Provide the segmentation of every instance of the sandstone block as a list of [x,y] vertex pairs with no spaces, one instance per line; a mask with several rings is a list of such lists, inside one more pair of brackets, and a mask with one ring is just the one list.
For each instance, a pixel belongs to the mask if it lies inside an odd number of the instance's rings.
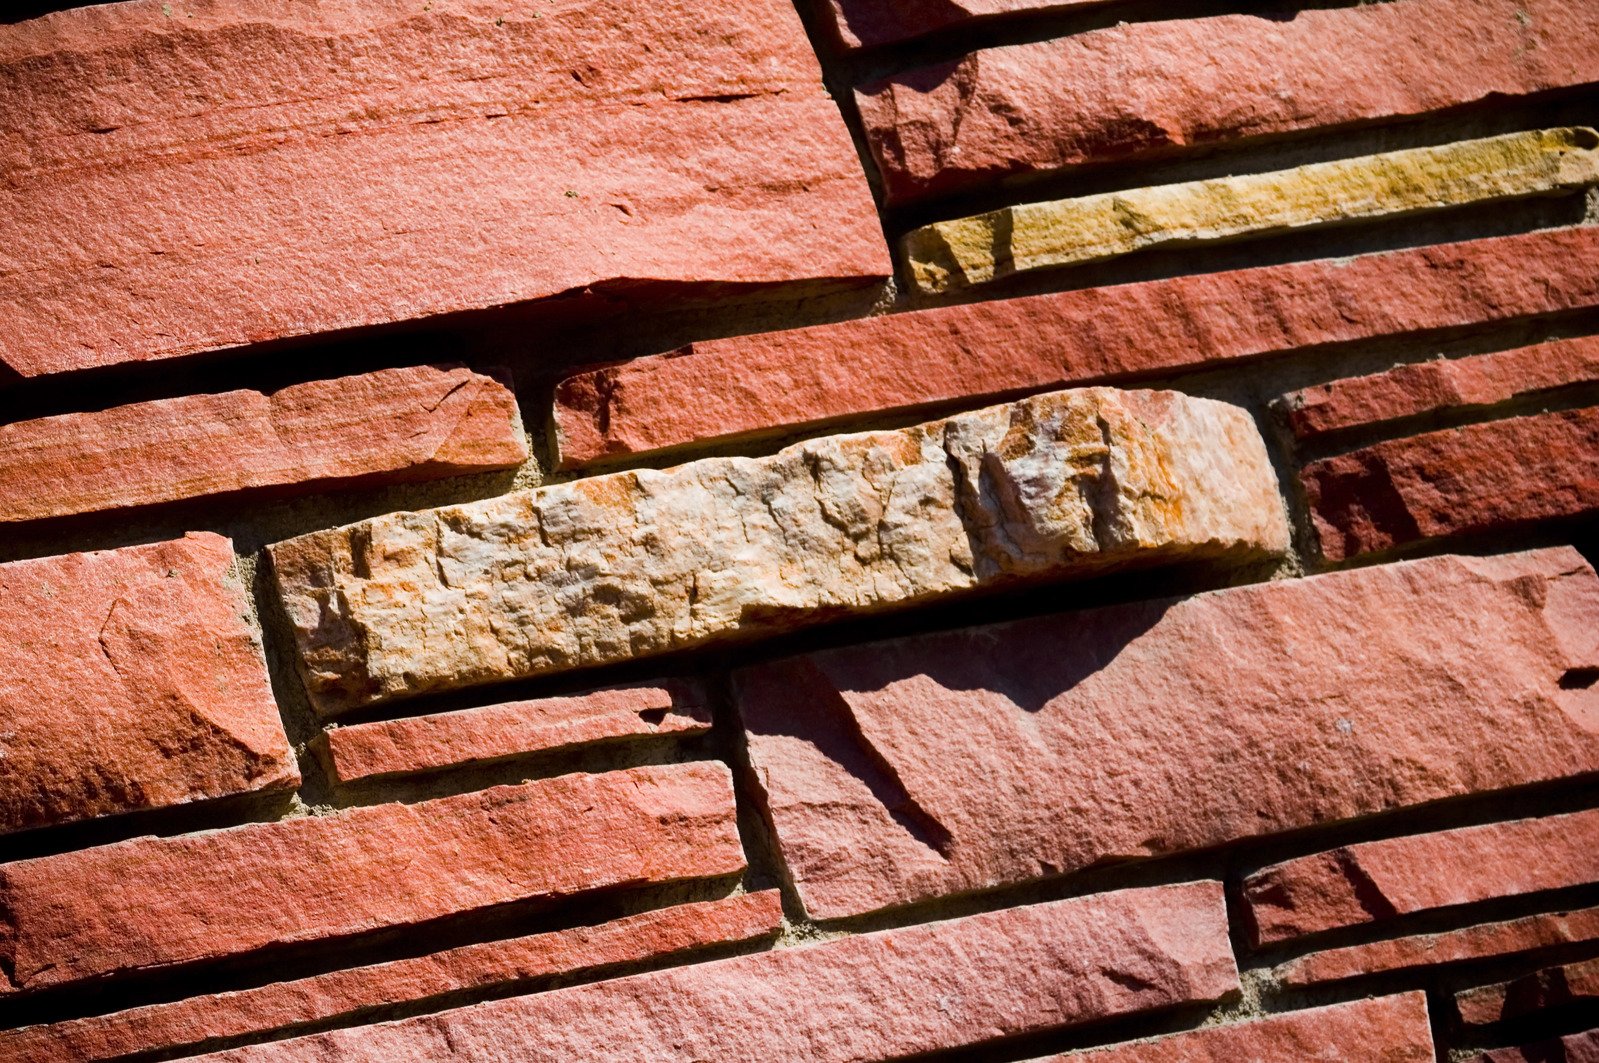
[[1433,934],[1411,936],[1312,953],[1276,967],[1276,978],[1289,986],[1306,986],[1376,973],[1416,969],[1465,960],[1514,955],[1572,943],[1599,940],[1599,907],[1573,911],[1541,914],[1501,922],[1484,924]]
[[1276,1015],[1260,1020],[1223,1025],[1125,1045],[1061,1055],[1039,1063],[1238,1063],[1242,1061],[1326,1061],[1330,1063],[1435,1063],[1425,994],[1409,993]]
[[1599,230],[1576,228],[1367,255],[1347,260],[1297,263],[909,312],[803,329],[703,342],[670,354],[577,373],[558,386],[555,408],[563,467],[726,440],[782,435],[877,411],[929,411],[1022,392],[1244,359],[1306,347],[1473,324],[1599,305],[1599,281],[1585,265],[1599,256]]
[[647,960],[711,946],[750,941],[776,934],[782,919],[777,891],[765,891],[716,901],[687,904],[626,917],[602,924],[465,946],[411,959],[339,971],[240,991],[219,993],[60,1023],[0,1032],[0,1055],[13,1063],[65,1063],[183,1047],[214,1039],[269,1032],[371,1008],[511,982],[590,973],[610,965]]
[[1599,882],[1599,814],[1598,810],[1399,837],[1352,845],[1266,867],[1246,878],[1243,887],[1254,943],[1272,942],[1310,933],[1466,903]]
[[1599,181],[1599,133],[1587,128],[1564,128],[1513,134],[1307,165],[1286,170],[1143,188],[1056,201],[1024,204],[915,229],[900,244],[919,288],[932,294],[977,285],[1015,274],[1091,262],[1160,246],[1220,241],[1572,190]]
[[213,1063],[244,1063],[512,1059],[526,1062],[688,1060],[711,1063],[764,1059],[836,1063],[897,1058],[1179,1004],[1213,1000],[1237,989],[1219,882],[1199,882],[1053,902],[682,967],[501,1001],[366,1028],[343,1030],[204,1057]]
[[701,690],[685,680],[658,684],[612,688],[575,696],[539,699],[333,729],[326,733],[326,751],[337,778],[344,782],[491,760],[520,753],[568,749],[621,738],[674,733],[701,733],[709,729],[712,720]]
[[1585,961],[1547,968],[1507,982],[1466,990],[1456,994],[1455,1002],[1462,1021],[1469,1026],[1482,1026],[1525,1016],[1548,1010],[1578,1005],[1599,1007],[1599,958]]
[[1225,142],[1239,142],[1312,129],[1408,119],[1501,96],[1520,96],[1599,82],[1599,58],[1586,44],[1599,30],[1599,10],[1585,0],[1402,0],[1398,3],[1298,10],[1291,19],[1270,19],[1251,14],[1121,24],[1050,41],[981,50],[954,61],[896,74],[855,91],[868,143],[882,174],[887,201],[900,204],[1066,167],[1169,155]]
[[1380,374],[1334,381],[1287,395],[1283,402],[1289,427],[1298,439],[1311,440],[1328,433],[1463,407],[1486,406],[1546,390],[1599,380],[1599,337],[1584,337],[1453,359],[1441,359],[1401,366]]
[[1574,550],[1562,548],[1488,558],[1445,557],[830,650],[752,667],[734,675],[738,708],[749,735],[750,758],[785,861],[809,914],[825,919],[1122,860],[1176,852],[1540,780],[1576,776],[1599,768],[1599,723],[1593,690],[1566,689],[1563,678],[1598,661],[1599,578]]
[[420,480],[518,466],[529,454],[511,390],[497,380],[465,369],[421,366],[290,386],[269,394],[249,390],[167,399],[0,426],[0,523],[124,508],[255,488],[341,486]]
[[1484,1053],[1476,1058],[1473,1063],[1572,1063],[1599,1063],[1599,1028],[1516,1048],[1498,1049]]
[[260,646],[247,620],[248,592],[229,576],[234,559],[231,541],[210,533],[192,533],[180,540],[0,564],[0,834],[104,816],[262,790],[294,789],[301,781],[273,698]]
[[1262,556],[1286,549],[1286,522],[1265,447],[1247,412],[1234,406],[1169,393],[1092,389],[1049,394],[910,428],[813,439],[768,457],[709,459],[662,471],[632,470],[428,512],[392,515],[274,545],[276,583],[295,630],[308,690],[322,712],[435,690],[603,664],[903,606],[986,587],[1159,561]]
[[1533,521],[1591,513],[1599,504],[1599,406],[1480,423],[1391,440],[1309,464],[1300,472],[1323,557],[1333,561],[1431,538],[1502,529]]
[[728,770],[720,764],[702,762],[589,775],[579,774],[423,802],[360,807],[329,816],[290,819],[192,835],[139,839],[0,866],[0,994],[216,959],[295,942],[330,941],[385,927],[404,926],[513,901],[561,897],[596,889],[738,873],[744,868]]
[[895,43],[949,27],[1009,14],[1046,13],[1098,6],[1109,0],[829,0],[827,6],[839,44],[850,49]]
[[428,4],[397,0],[292,7],[270,0],[179,7],[157,0],[64,10],[0,28],[0,180],[8,199],[0,218],[0,302],[8,311],[0,370],[28,377],[178,356],[269,340],[522,303],[585,290],[633,300],[740,286],[873,281],[891,268],[861,164],[792,3],[768,0],[710,7],[685,0],[459,0]]

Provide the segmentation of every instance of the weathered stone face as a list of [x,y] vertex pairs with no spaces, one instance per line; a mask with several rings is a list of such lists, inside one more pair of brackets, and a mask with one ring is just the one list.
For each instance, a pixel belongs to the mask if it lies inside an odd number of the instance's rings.
[[996,584],[1178,558],[1270,555],[1286,549],[1287,531],[1273,472],[1255,426],[1240,408],[1170,393],[1092,389],[1046,395],[902,430],[828,437],[793,446],[769,458],[711,459],[664,471],[634,470],[435,511],[392,515],[273,546],[277,584],[303,655],[303,672],[314,702],[326,713],[386,698],[606,663],[904,605]]
[[934,293],[984,283],[1007,275],[1095,261],[1161,245],[1213,241],[1413,213],[1580,188],[1599,178],[1599,133],[1584,127],[1521,133],[1309,165],[1281,171],[1135,189],[1065,200],[1026,204],[912,230],[901,245],[920,289]]

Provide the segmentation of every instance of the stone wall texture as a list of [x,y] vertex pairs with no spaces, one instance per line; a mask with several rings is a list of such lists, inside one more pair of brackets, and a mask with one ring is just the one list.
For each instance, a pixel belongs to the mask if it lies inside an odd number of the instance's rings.
[[985,1060],[994,1063],[1438,1063],[1599,1061],[1599,6],[1589,0],[1312,0],[1224,5],[1133,0],[25,0],[0,11],[0,1061],[492,1061]]

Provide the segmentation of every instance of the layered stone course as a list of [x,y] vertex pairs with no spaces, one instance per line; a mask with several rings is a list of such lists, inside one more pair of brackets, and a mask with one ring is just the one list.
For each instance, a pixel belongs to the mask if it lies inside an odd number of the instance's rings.
[[860,87],[854,94],[889,203],[906,203],[1069,167],[1158,158],[1227,143],[1242,143],[1309,130],[1412,119],[1489,100],[1591,85],[1599,80],[1599,60],[1585,42],[1599,32],[1599,12],[1583,0],[1399,0],[1389,3],[1297,10],[1289,20],[1237,14],[1167,21],[1125,23],[1049,41],[983,49],[956,60],[908,71]]
[[1467,1026],[1485,1026],[1524,1017],[1548,1010],[1571,1007],[1592,1007],[1599,1004],[1599,958],[1543,969],[1510,981],[1463,991],[1455,995],[1455,1005],[1461,1019]]
[[1386,217],[1406,216],[1454,207],[1571,191],[1599,181],[1599,133],[1587,128],[1564,128],[1522,133],[1307,165],[1288,170],[1137,189],[1073,199],[1019,205],[912,230],[900,243],[918,287],[931,294],[982,284],[1011,275],[1092,262],[1163,246],[1216,242]]
[[1300,935],[1478,901],[1599,882],[1599,810],[1543,818],[1496,823],[1424,835],[1412,835],[1348,846],[1270,866],[1251,875],[1242,883],[1256,943],[1278,941]]
[[1212,1001],[1237,990],[1237,974],[1227,940],[1220,883],[1200,882],[1040,904],[640,975],[378,1025],[228,1051],[203,1058],[216,1063],[495,1058],[527,1061],[681,1059],[710,1063],[757,1058],[809,1060],[820,1063],[897,1058],[1186,1003]]
[[816,430],[844,419],[927,411],[1063,386],[1226,364],[1303,348],[1490,323],[1599,305],[1599,282],[1586,264],[1599,254],[1599,231],[1583,227],[1365,255],[1345,260],[1304,262],[899,313],[796,330],[701,342],[679,351],[578,373],[562,382],[555,399],[563,468],[691,447]]
[[[825,919],[1117,861],[1201,848],[1244,838],[1599,770],[1599,739],[1589,690],[1567,689],[1569,675],[1593,668],[1599,579],[1575,550],[1555,549],[1487,558],[1446,557],[819,652],[743,670],[734,681],[753,766],[789,872],[810,916]],[[1565,838],[1545,821],[1495,828],[1516,864],[1475,869],[1507,893],[1547,837],[1567,860],[1550,859],[1552,885],[1593,878],[1592,813]],[[1523,854],[1511,841],[1519,829],[1532,848]],[[953,764],[982,765],[982,771],[951,771]]]
[[324,488],[413,481],[518,467],[529,456],[513,393],[501,380],[466,369],[422,366],[289,386],[270,393],[248,390],[167,399],[0,426],[0,521],[11,522],[120,509],[259,488]]
[[210,533],[193,533],[179,540],[0,564],[0,834],[247,793],[296,788],[302,781],[284,732],[256,634],[247,621],[248,592],[232,574],[235,560],[230,540]]
[[243,990],[206,995],[62,1023],[0,1031],[0,1054],[13,1063],[63,1063],[190,1046],[223,1038],[270,1032],[459,991],[541,979],[578,976],[620,964],[658,959],[708,947],[740,944],[776,935],[782,919],[777,892],[765,891],[720,900],[687,904],[629,916],[606,923],[470,945],[431,954]]
[[1477,1057],[1472,1063],[1547,1063],[1558,1060],[1562,1063],[1599,1063],[1599,1028],[1519,1047],[1492,1050]]
[[630,295],[641,289],[870,281],[890,271],[865,178],[792,3],[760,0],[713,9],[687,2],[492,0],[423,4],[400,0],[294,8],[269,0],[188,5],[136,0],[9,25],[0,36],[0,177],[9,194],[0,218],[0,300],[9,310],[0,366],[26,378],[532,301],[600,286]]
[[1256,427],[1241,408],[1171,393],[1092,389],[1044,395],[902,430],[835,436],[796,445],[768,458],[710,459],[663,471],[623,472],[431,512],[395,515],[284,542],[271,548],[277,586],[294,629],[311,698],[326,715],[387,698],[604,664],[935,600],[976,589],[1154,562],[1272,556],[1287,548],[1287,529],[1275,477]]
[[656,684],[605,689],[575,696],[531,700],[332,729],[326,732],[323,749],[336,778],[345,782],[479,763],[525,753],[548,753],[579,748],[613,740],[660,735],[704,734],[712,723],[703,690],[690,681],[680,680]]
[[298,942],[329,941],[518,901],[552,899],[604,888],[736,874],[746,866],[736,828],[730,774],[720,763],[693,763],[592,775],[578,774],[407,805],[390,804],[177,837],[152,836],[0,866],[0,995],[219,959]]

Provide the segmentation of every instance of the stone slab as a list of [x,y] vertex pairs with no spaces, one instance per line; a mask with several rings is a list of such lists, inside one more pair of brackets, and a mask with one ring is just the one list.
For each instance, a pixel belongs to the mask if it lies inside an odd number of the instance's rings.
[[1475,1059],[1473,1063],[1568,1063],[1599,1063],[1599,1028],[1515,1048],[1496,1049],[1485,1053]]
[[1455,1004],[1462,1021],[1468,1026],[1485,1026],[1550,1010],[1579,1006],[1599,1008],[1599,958],[1543,969],[1506,982],[1462,991],[1455,995]]
[[320,712],[330,714],[384,699],[617,662],[924,603],[975,590],[1164,562],[1260,558],[1285,551],[1288,531],[1275,476],[1256,425],[1242,408],[1173,393],[1089,389],[1048,394],[909,428],[821,438],[764,457],[707,459],[671,469],[621,472],[432,511],[396,514],[279,543],[271,548],[277,587],[293,626],[308,691]]
[[0,565],[0,834],[258,791],[293,789],[301,783],[272,692],[258,639],[247,620],[249,591],[231,574],[235,560],[230,540],[211,533],[192,533],[181,539],[96,552],[70,554]]
[[294,6],[271,0],[177,7],[159,0],[136,0],[59,12],[0,28],[0,169],[8,199],[0,218],[0,303],[9,309],[0,369],[27,378],[598,291],[639,300],[765,285],[867,283],[891,272],[878,218],[857,154],[792,3],[766,0],[710,7],[685,0],[460,0],[429,4],[400,0]]
[[1562,681],[1599,661],[1599,578],[1575,550],[1560,548],[1487,558],[1444,557],[829,650],[751,667],[734,675],[755,777],[788,870],[809,915],[823,920],[1125,860],[1183,851],[1599,769],[1599,696]]

